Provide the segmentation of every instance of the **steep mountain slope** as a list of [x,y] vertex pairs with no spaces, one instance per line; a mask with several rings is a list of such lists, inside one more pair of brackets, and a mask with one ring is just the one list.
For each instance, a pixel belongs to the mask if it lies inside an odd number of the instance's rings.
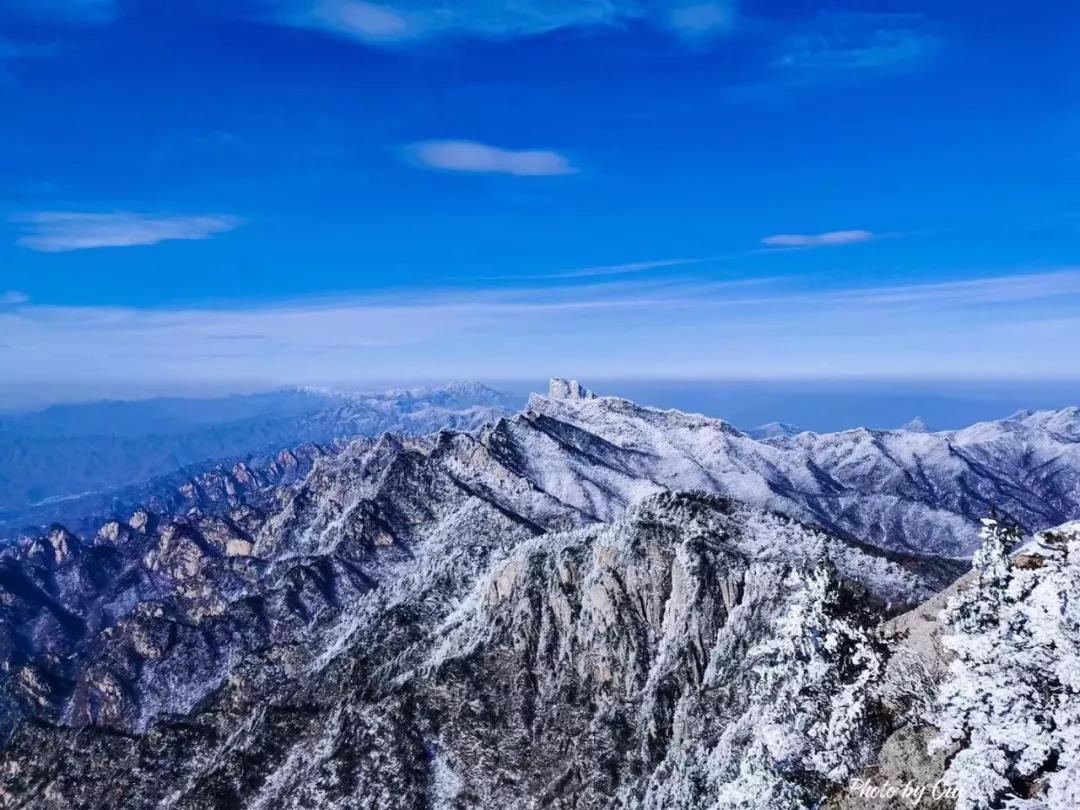
[[499,441],[522,459],[543,489],[557,493],[570,483],[563,499],[605,518],[605,502],[624,503],[650,488],[700,489],[787,514],[879,546],[918,553],[967,557],[978,544],[979,519],[995,509],[1015,518],[1031,531],[1047,528],[1080,516],[1080,409],[1019,414],[1012,418],[950,433],[857,430],[834,434],[805,433],[758,442],[722,421],[678,412],[642,408],[622,399],[533,397],[526,413],[497,428],[506,438]]
[[[924,554],[967,557],[977,545],[978,519],[996,509],[1034,531],[1080,517],[1080,409],[1030,413],[953,432],[853,430],[834,434],[797,433],[756,440],[720,420],[641,407],[624,400],[596,397],[566,381],[555,381],[554,396],[534,397],[525,413],[495,426],[482,441],[508,454],[500,460],[561,498],[553,475],[587,483],[585,492],[567,493],[566,502],[594,519],[607,519],[643,493],[665,488],[698,488],[785,513],[876,545]],[[497,394],[472,384],[433,391],[390,392],[377,402],[368,397],[361,406],[342,394],[343,406],[293,431],[331,437],[374,432],[387,425],[413,435],[445,427],[474,428],[498,418]],[[157,482],[24,510],[0,520],[0,527],[100,515],[111,508],[125,511],[134,500],[161,497],[164,489],[200,469]],[[470,399],[489,403],[458,411]],[[252,457],[247,465],[258,471],[264,462]],[[365,416],[350,422],[359,407]]]

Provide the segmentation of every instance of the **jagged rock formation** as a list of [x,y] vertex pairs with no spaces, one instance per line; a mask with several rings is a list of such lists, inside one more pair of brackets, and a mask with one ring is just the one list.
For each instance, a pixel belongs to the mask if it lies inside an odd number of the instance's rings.
[[[935,682],[881,622],[942,592],[967,565],[902,549],[963,546],[983,501],[1006,496],[1033,515],[1074,509],[1076,413],[1025,415],[961,435],[859,432],[757,442],[722,422],[590,395],[566,382],[519,414],[475,433],[444,431],[427,441],[389,435],[314,458],[309,473],[281,486],[237,490],[237,471],[199,484],[221,509],[141,510],[81,538],[60,528],[0,553],[0,710],[10,738],[0,754],[0,801],[12,806],[497,808],[795,808],[844,799],[847,780],[873,764],[888,768],[919,749]],[[976,461],[1023,441],[1028,449],[1006,456],[1008,475]],[[967,489],[958,496],[936,486],[954,473]],[[811,528],[777,511],[835,530]]]
[[597,397],[593,392],[583,386],[576,380],[567,380],[559,378],[554,378],[550,380],[549,391],[549,397],[553,399],[569,399],[574,400],[593,399]]
[[[284,449],[273,455],[231,462],[197,465],[101,496],[88,497],[67,503],[58,512],[66,516],[71,509],[84,508],[86,512],[53,524],[61,523],[77,534],[93,535],[102,523],[141,509],[148,514],[165,515],[183,515],[193,512],[224,513],[243,504],[262,506],[276,498],[276,488],[293,486],[305,477],[317,459],[339,453],[350,442],[337,442],[326,445],[309,443]],[[360,444],[374,444],[375,439],[355,439]]]
[[[771,509],[884,548],[966,558],[978,544],[978,518],[996,509],[1034,531],[1080,517],[1080,408],[1025,414],[952,432],[873,431],[862,429],[833,434],[798,433],[756,440],[717,419],[640,407],[624,400],[595,396],[574,381],[552,380],[553,397],[533,397],[525,413],[498,423],[480,441],[513,450],[523,461],[495,456],[516,473],[549,479],[558,474],[572,481],[583,470],[587,489],[569,496],[566,502],[594,519],[607,519],[643,493],[668,488],[705,490]],[[136,502],[153,500],[180,502],[171,491],[177,486],[177,475],[159,484],[141,488],[86,513],[126,512]],[[550,460],[553,470],[538,469]]]

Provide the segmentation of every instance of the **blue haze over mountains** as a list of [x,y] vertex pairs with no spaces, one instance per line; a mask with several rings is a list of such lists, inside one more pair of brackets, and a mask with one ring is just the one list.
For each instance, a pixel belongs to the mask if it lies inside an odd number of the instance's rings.
[[156,398],[138,401],[112,401],[57,405],[38,411],[8,414],[0,419],[0,527],[17,527],[22,520],[38,524],[95,510],[100,505],[94,497],[209,462],[230,459],[262,460],[285,448],[392,431],[420,435],[444,428],[474,428],[521,404],[515,398],[472,382],[434,388],[399,389],[376,394],[309,389],[292,389],[216,398]]

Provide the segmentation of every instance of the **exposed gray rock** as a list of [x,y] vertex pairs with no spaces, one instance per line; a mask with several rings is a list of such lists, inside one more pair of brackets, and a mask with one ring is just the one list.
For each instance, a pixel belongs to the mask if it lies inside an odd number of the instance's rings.
[[578,400],[595,398],[595,394],[583,386],[576,380],[568,380],[560,378],[551,378],[549,385],[549,397],[556,399],[569,399]]

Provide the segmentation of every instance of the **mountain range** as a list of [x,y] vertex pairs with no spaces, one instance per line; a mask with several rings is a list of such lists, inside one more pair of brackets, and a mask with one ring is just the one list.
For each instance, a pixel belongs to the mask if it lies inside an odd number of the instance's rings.
[[164,398],[54,406],[41,411],[0,417],[0,536],[55,522],[79,522],[129,505],[227,459],[258,468],[270,462],[279,450],[307,443],[326,444],[393,431],[419,436],[445,427],[473,429],[521,406],[519,400],[476,383],[454,383],[438,388],[411,388],[372,393],[305,388],[211,399]]
[[[78,534],[59,526],[0,550],[0,722],[8,740],[0,754],[0,802],[15,807],[701,808],[874,807],[851,795],[852,780],[877,772],[928,780],[950,776],[968,737],[934,753],[935,707],[947,704],[949,623],[937,617],[948,598],[990,581],[963,575],[973,550],[986,557],[988,513],[1043,531],[1080,517],[1080,411],[1037,412],[949,433],[861,430],[755,439],[719,420],[594,395],[577,383],[554,379],[547,396],[534,395],[522,412],[473,430],[444,429],[425,438],[392,433],[328,448],[312,445],[282,454],[257,474],[245,465],[211,467],[129,513]],[[1009,789],[1035,795],[1064,758],[1056,741],[1035,766],[1004,771]],[[1062,551],[1044,551],[1015,576],[1033,588],[1075,563]]]

